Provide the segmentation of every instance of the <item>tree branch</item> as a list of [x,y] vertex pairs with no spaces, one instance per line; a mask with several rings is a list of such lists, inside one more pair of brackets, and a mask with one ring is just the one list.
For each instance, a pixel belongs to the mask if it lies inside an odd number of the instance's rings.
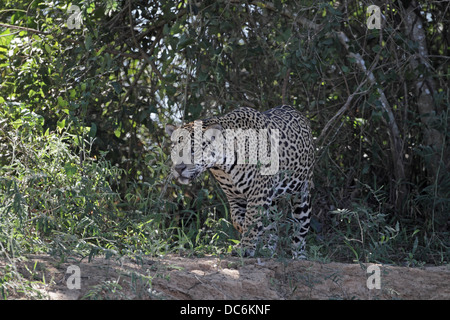
[[[379,99],[381,106],[387,117],[387,119],[383,117],[382,119],[387,122],[389,139],[390,139],[391,152],[394,169],[394,173],[396,181],[400,182],[399,189],[399,194],[397,194],[397,204],[400,205],[403,201],[404,197],[406,194],[406,188],[403,182],[405,181],[405,172],[403,160],[403,142],[400,133],[393,111],[383,90],[378,86],[377,91],[380,97]],[[373,71],[379,56],[378,54],[370,70],[367,69],[365,62],[361,55],[358,53],[349,52],[348,56],[354,59],[357,66],[366,74],[368,82],[372,85],[378,85]],[[343,46],[349,51],[348,37],[342,31],[337,33],[337,36]],[[380,39],[382,39],[382,34],[380,29]]]
[[331,125],[338,119],[348,110],[355,95],[366,93],[364,92],[359,92],[359,91],[363,85],[367,82],[367,78],[366,78],[358,85],[357,89],[353,93],[349,95],[345,103],[338,111],[327,123],[324,127],[318,139],[318,141],[320,141],[325,137],[328,130]]
[[39,30],[25,27],[13,25],[8,24],[0,23],[0,27],[4,27],[12,29],[14,29],[31,32],[41,34],[49,34],[48,32],[44,32]]
[[[384,92],[379,86],[377,90],[380,96],[379,100],[382,108],[387,116],[387,124],[390,141],[393,165],[396,180],[401,182],[405,180],[405,174],[402,156],[403,152],[403,144],[400,136],[400,132],[392,109]],[[368,70],[362,56],[358,53],[350,52],[349,39],[343,31],[339,31],[328,34],[331,36],[335,35],[347,51],[349,57],[355,59],[356,64],[363,73],[367,76],[363,83],[367,80],[370,85],[377,85],[376,79],[372,71],[377,63],[373,63],[372,67]],[[307,19],[299,16],[283,8],[280,12],[271,2],[259,1],[253,1],[249,3],[275,12],[280,13],[288,18],[298,22],[305,27],[317,31],[322,29],[321,25]],[[343,115],[349,108],[354,97],[358,92],[362,85],[361,83],[357,90],[348,97],[346,102],[336,114],[332,117],[324,128],[319,139],[323,137],[331,124]],[[404,184],[400,184],[400,194],[398,195],[399,203],[401,203],[405,192]],[[236,0],[231,2],[237,3]]]

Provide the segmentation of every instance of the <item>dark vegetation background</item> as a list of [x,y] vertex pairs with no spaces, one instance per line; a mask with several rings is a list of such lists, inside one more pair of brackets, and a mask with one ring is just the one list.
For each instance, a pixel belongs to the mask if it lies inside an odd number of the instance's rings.
[[[46,252],[65,258],[70,257],[157,255],[176,252],[182,254],[227,254],[239,238],[229,223],[225,197],[208,173],[191,186],[180,186],[167,179],[170,165],[168,137],[164,133],[165,123],[179,123],[226,113],[240,106],[249,106],[262,111],[284,103],[294,105],[311,119],[317,150],[312,231],[308,240],[309,258],[327,261],[362,261],[415,265],[449,263],[450,164],[449,143],[450,2],[444,1],[186,1],[16,1],[0,0],[0,257],[8,261],[8,266],[0,270],[0,287],[3,298],[16,289],[13,282],[21,277],[14,268],[14,261],[29,253]],[[367,7],[373,4],[381,7],[382,25],[380,30],[367,28]]]

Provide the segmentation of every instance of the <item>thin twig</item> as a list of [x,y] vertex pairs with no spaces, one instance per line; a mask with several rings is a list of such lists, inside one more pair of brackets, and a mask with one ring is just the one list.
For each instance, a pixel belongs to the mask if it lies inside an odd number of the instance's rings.
[[41,34],[51,34],[48,32],[44,32],[36,29],[25,27],[13,25],[8,24],[0,23],[0,27],[11,28],[9,29],[14,29],[31,32]]
[[322,140],[327,132],[329,127],[348,110],[355,95],[362,94],[366,93],[367,91],[368,90],[360,92],[361,87],[367,82],[367,78],[361,82],[357,88],[353,93],[349,95],[345,103],[338,111],[327,123],[324,127],[318,139],[320,141]]

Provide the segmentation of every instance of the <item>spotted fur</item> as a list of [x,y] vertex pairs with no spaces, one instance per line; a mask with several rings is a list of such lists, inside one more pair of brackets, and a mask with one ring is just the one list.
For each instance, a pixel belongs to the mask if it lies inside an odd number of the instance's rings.
[[[310,224],[311,204],[310,204],[314,157],[314,151],[312,135],[308,120],[299,112],[290,106],[283,105],[262,113],[250,108],[239,108],[221,117],[214,117],[202,121],[202,132],[212,128],[223,132],[227,129],[254,129],[256,133],[263,129],[267,129],[271,132],[278,128],[279,136],[278,154],[279,168],[278,173],[271,175],[262,175],[261,166],[269,166],[269,164],[237,164],[236,158],[232,163],[227,163],[226,159],[214,158],[214,153],[208,158],[199,163],[189,164],[174,164],[172,168],[172,174],[181,183],[189,183],[204,171],[209,170],[223,190],[227,197],[230,208],[232,222],[234,226],[242,235],[241,244],[245,249],[247,255],[253,256],[258,242],[263,238],[263,234],[272,234],[264,245],[273,251],[276,245],[276,223],[269,217],[270,208],[278,202],[283,197],[289,200],[292,209],[289,220],[293,222],[292,243],[292,253],[294,257],[302,256],[305,245],[305,238]],[[247,155],[255,151],[256,146],[246,143],[242,137],[238,137],[233,143],[244,146]],[[181,127],[192,135],[195,123],[190,123]],[[167,125],[166,130],[170,136],[175,131],[175,126]],[[187,142],[179,139],[174,142],[175,146]],[[202,149],[207,148],[208,141],[201,141]],[[196,139],[190,139],[191,143]],[[263,219],[265,215],[268,219]]]

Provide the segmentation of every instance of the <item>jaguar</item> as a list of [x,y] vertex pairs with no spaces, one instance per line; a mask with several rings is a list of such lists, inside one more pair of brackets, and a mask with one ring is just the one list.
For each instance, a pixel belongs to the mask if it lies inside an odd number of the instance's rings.
[[314,147],[309,120],[293,107],[288,105],[283,105],[263,112],[247,107],[241,107],[225,115],[192,122],[179,127],[170,124],[166,125],[166,132],[172,140],[171,156],[172,160],[171,174],[180,184],[189,184],[208,169],[225,193],[229,206],[232,225],[242,234],[240,244],[246,256],[254,256],[259,244],[273,252],[276,250],[278,239],[277,222],[273,213],[273,208],[277,208],[281,199],[287,199],[288,212],[283,215],[292,226],[290,233],[292,257],[298,259],[305,258],[305,238],[309,229],[311,218],[311,189],[313,185]]

